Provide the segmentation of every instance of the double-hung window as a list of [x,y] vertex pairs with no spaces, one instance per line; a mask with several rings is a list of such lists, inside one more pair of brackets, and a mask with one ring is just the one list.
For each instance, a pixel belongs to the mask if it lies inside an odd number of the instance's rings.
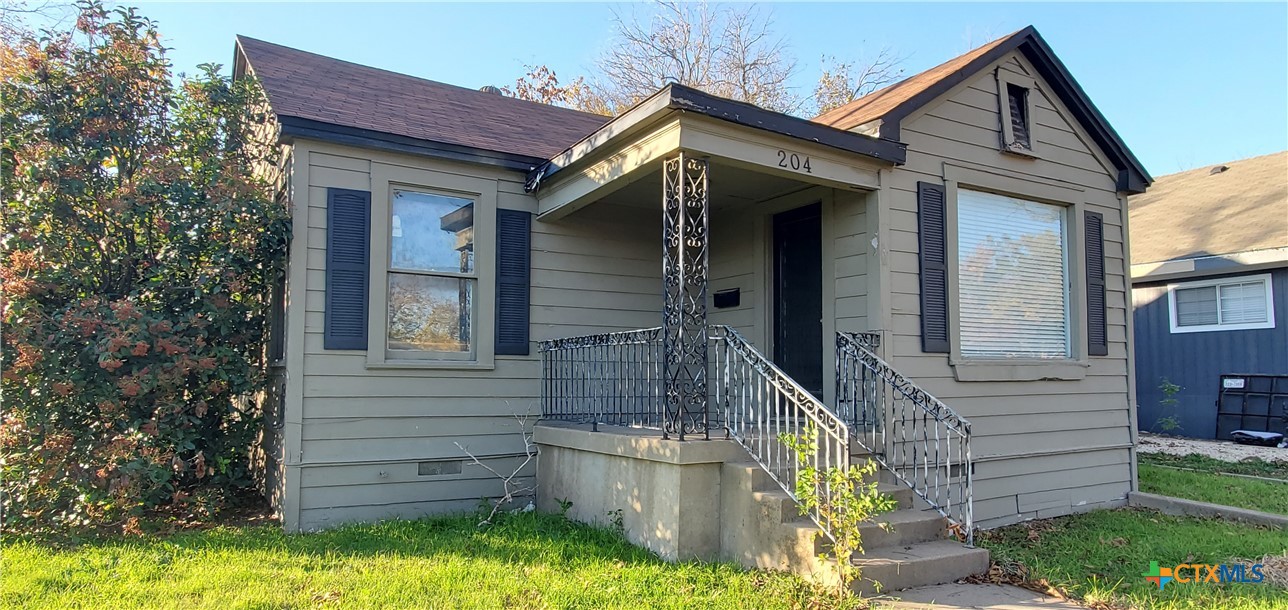
[[981,359],[1067,359],[1072,358],[1069,253],[1066,208],[992,193],[959,189],[957,203],[957,249],[960,351],[963,357]]
[[1271,288],[1271,275],[1260,275],[1182,283],[1169,286],[1171,332],[1177,333],[1274,328],[1273,298]]
[[476,329],[475,296],[479,279],[474,262],[474,199],[457,195],[393,188],[390,211],[389,236],[389,266],[387,276],[387,350],[392,358],[429,358],[468,360],[474,358]]

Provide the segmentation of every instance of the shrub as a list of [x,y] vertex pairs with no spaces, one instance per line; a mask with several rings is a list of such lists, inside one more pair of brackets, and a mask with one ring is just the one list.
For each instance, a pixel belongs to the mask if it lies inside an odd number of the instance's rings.
[[[834,557],[837,574],[837,594],[842,596],[861,575],[861,570],[850,561],[854,555],[863,552],[861,527],[870,522],[879,514],[893,510],[897,505],[894,499],[878,491],[878,483],[875,478],[869,480],[878,470],[877,463],[866,459],[863,464],[846,467],[830,466],[821,469],[817,465],[819,429],[811,423],[800,436],[781,432],[779,439],[803,466],[799,469],[795,486],[795,494],[800,514],[804,516],[816,511],[819,524],[832,534],[831,557],[825,553],[819,555],[818,560],[823,566]],[[825,536],[822,530],[815,532],[816,537]]]
[[3,486],[0,503],[6,525],[48,527],[129,522],[153,506],[194,503],[216,510],[230,493],[250,485],[248,454],[258,427],[258,413],[242,399],[264,386],[263,353],[270,286],[280,277],[290,231],[287,207],[272,196],[278,165],[262,93],[253,81],[220,76],[218,65],[203,65],[199,75],[174,81],[154,24],[131,9],[108,10],[92,1],[79,5],[80,17],[69,31],[29,35],[6,43],[1,68],[3,139],[0,157],[3,203],[0,213],[0,312],[4,410],[0,428]]

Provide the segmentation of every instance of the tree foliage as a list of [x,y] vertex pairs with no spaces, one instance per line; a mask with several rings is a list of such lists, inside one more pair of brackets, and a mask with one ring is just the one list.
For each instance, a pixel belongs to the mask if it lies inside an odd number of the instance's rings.
[[800,68],[785,39],[775,33],[772,14],[753,5],[657,0],[648,11],[633,9],[629,13],[613,12],[613,40],[596,60],[593,72],[563,85],[548,66],[525,66],[527,73],[505,92],[515,97],[607,115],[620,114],[671,82],[694,87],[709,93],[785,113],[814,115],[835,108],[900,77],[902,59],[885,48],[870,61],[824,59],[823,74],[811,95],[803,95],[790,85]]
[[131,9],[109,10],[93,2],[82,4],[75,25],[66,31],[27,35],[6,44],[0,91],[4,132],[0,160],[3,200],[0,221],[0,319],[3,325],[2,507],[6,524],[42,527],[127,522],[150,507],[179,503],[198,509],[216,509],[231,492],[251,483],[247,456],[258,427],[257,413],[243,398],[262,388],[269,287],[280,275],[290,229],[286,206],[271,195],[277,162],[261,89],[251,80],[221,77],[218,65],[203,65],[199,75],[174,81],[154,24]]

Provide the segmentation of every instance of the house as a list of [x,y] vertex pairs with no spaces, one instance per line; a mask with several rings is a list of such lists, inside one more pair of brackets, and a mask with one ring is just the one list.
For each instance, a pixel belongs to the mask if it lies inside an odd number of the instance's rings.
[[[1231,431],[1242,429],[1283,433],[1288,422],[1288,151],[1162,176],[1149,192],[1129,198],[1133,260],[1131,271],[1135,329],[1137,385],[1140,429],[1199,438],[1229,439]],[[1172,392],[1162,391],[1170,383]]]
[[[256,76],[264,85],[288,166],[281,192],[292,204],[295,222],[283,302],[281,372],[263,441],[265,487],[288,531],[311,530],[346,522],[469,510],[504,491],[499,477],[525,462],[533,444],[541,453],[512,483],[538,486],[537,506],[589,521],[619,520],[631,539],[670,559],[706,557],[817,574],[813,533],[831,534],[816,511],[798,520],[796,483],[802,468],[847,468],[853,459],[874,459],[882,466],[881,483],[900,503],[893,532],[868,532],[865,574],[888,589],[955,578],[987,567],[987,552],[969,547],[975,529],[1123,504],[1134,485],[1135,420],[1127,298],[1126,196],[1143,192],[1152,180],[1038,33],[1028,27],[810,121],[672,84],[611,119],[383,71],[244,37],[237,40],[235,74]],[[817,451],[804,459],[785,450],[780,435],[818,434]]]

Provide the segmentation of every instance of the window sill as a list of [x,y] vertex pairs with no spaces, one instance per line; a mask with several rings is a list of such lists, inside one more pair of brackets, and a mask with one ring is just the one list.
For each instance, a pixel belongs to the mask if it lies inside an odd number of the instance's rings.
[[496,366],[492,363],[471,361],[423,360],[387,360],[383,362],[366,362],[366,368],[372,370],[494,370]]
[[1085,379],[1090,363],[1084,361],[1062,360],[1056,361],[1034,360],[967,360],[963,361],[957,360],[951,362],[956,381],[970,382],[1068,380],[1073,381]]
[[1020,146],[1006,146],[999,149],[1004,153],[1022,158],[1037,160],[1042,158],[1041,156],[1031,149]]

